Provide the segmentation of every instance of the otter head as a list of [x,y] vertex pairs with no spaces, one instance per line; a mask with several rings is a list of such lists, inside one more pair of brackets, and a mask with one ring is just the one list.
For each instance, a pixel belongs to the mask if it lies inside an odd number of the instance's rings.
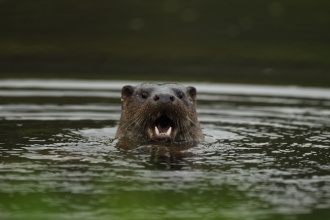
[[197,117],[196,110],[196,89],[193,87],[187,87],[176,84],[162,84],[146,83],[134,87],[129,85],[122,87],[122,112],[116,136],[117,138],[126,137],[137,140],[144,140],[167,141],[175,142],[186,141],[200,141],[204,139]]

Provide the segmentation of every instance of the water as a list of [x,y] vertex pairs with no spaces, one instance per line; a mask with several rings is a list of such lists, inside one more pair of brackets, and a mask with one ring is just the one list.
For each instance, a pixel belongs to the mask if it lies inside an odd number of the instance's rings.
[[24,80],[0,80],[0,87],[0,219],[191,219],[330,219],[330,89],[310,88],[283,86],[268,86],[225,84],[182,83],[195,86],[198,91],[198,113],[206,140],[194,147],[174,150],[169,147],[153,152],[118,149],[114,137],[120,112],[120,90],[123,85],[130,84],[134,85],[140,82],[113,81]]

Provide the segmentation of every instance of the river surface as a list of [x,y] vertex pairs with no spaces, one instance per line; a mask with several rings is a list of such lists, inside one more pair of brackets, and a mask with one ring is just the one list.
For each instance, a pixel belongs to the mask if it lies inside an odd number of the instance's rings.
[[197,110],[206,140],[193,147],[173,150],[170,145],[164,145],[160,151],[154,152],[117,148],[114,137],[121,109],[120,99],[121,87],[128,84],[135,85],[140,82],[118,81],[50,80],[0,80],[0,219],[71,219],[221,219],[330,219],[330,89],[287,86],[273,86],[201,83],[181,83],[197,87],[198,104]]

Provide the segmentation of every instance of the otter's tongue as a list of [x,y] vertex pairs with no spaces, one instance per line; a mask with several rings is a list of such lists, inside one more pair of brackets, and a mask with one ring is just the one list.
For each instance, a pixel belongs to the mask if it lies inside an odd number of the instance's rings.
[[161,137],[169,137],[171,135],[172,129],[172,125],[173,123],[170,118],[169,118],[165,115],[164,115],[160,117],[155,121],[155,132],[156,136]]

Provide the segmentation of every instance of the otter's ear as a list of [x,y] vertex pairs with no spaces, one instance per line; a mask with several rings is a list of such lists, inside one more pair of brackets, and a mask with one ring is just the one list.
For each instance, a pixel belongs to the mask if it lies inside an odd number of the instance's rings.
[[123,86],[122,91],[122,99],[125,98],[129,97],[133,94],[134,90],[134,87],[130,85],[125,85],[127,86]]
[[190,95],[193,100],[196,100],[196,96],[197,92],[195,87],[189,86],[188,88],[187,86],[187,91],[189,95]]

